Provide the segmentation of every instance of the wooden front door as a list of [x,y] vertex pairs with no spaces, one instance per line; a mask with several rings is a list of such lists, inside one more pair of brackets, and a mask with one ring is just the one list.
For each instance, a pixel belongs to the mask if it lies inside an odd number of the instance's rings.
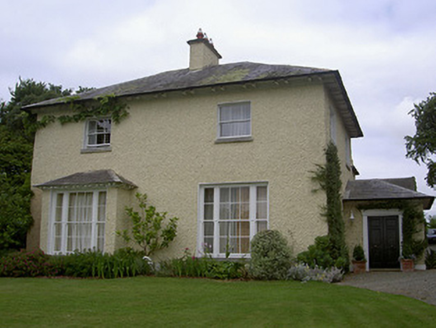
[[381,268],[400,268],[399,256],[400,254],[399,229],[399,222],[398,216],[368,216],[369,265],[370,269]]

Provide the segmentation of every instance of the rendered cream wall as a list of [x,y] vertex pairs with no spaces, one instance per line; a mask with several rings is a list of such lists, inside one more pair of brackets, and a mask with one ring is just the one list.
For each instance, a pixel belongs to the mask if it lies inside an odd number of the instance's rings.
[[[111,169],[140,187],[136,191],[148,194],[150,202],[159,210],[180,218],[177,238],[162,256],[180,256],[186,247],[195,248],[197,237],[197,223],[198,191],[200,183],[243,182],[267,181],[269,185],[269,200],[270,228],[283,231],[297,254],[313,242],[315,237],[328,233],[325,219],[320,215],[321,207],[326,201],[323,193],[312,193],[315,186],[311,180],[311,172],[317,163],[324,163],[324,150],[327,142],[326,135],[325,95],[322,85],[314,84],[289,87],[263,86],[248,91],[240,87],[216,93],[198,91],[193,95],[184,96],[180,93],[167,94],[165,98],[148,97],[130,101],[130,116],[112,129],[111,152],[81,154],[84,132],[84,123],[53,124],[37,132],[32,177],[32,185],[55,179],[78,172],[101,169]],[[252,113],[252,142],[215,144],[217,132],[217,104],[236,101],[250,101]],[[109,217],[114,217],[111,211],[116,211],[117,221],[135,192],[116,196],[118,205],[108,205]],[[106,246],[109,251],[117,245],[117,240],[107,236],[113,223],[107,224]],[[47,235],[41,232],[41,246],[47,245]],[[126,222],[124,217],[119,223],[122,227]],[[40,218],[40,213],[36,212],[33,217]]]
[[189,68],[192,70],[200,69],[204,67],[214,65],[218,65],[219,59],[204,43],[200,42],[198,43],[192,43],[190,46],[190,63]]

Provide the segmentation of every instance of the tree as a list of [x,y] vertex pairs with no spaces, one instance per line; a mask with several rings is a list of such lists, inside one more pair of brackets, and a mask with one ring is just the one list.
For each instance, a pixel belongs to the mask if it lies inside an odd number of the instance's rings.
[[436,93],[430,93],[430,96],[425,100],[418,104],[414,104],[414,109],[408,113],[415,119],[416,132],[414,136],[405,136],[407,153],[406,157],[413,159],[419,164],[422,163],[426,165],[428,170],[426,180],[428,185],[435,189],[436,181],[436,163],[434,160],[434,156],[436,153]]
[[72,90],[63,90],[61,86],[39,82],[29,79],[24,80],[20,78],[14,90],[10,90],[11,100],[7,103],[1,102],[0,107],[0,249],[21,248],[25,246],[26,235],[33,222],[30,212],[30,202],[32,195],[30,180],[33,152],[33,143],[35,131],[36,116],[21,110],[23,106],[57,97],[69,96]]

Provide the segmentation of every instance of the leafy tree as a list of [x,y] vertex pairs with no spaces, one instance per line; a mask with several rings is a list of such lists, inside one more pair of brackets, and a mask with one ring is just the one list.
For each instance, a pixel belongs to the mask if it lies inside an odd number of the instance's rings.
[[24,80],[20,78],[14,90],[10,90],[11,100],[7,103],[1,102],[0,107],[0,249],[15,248],[20,248],[25,246],[26,235],[33,222],[30,212],[30,202],[32,195],[30,184],[30,177],[33,153],[33,145],[36,122],[36,116],[21,110],[23,106],[57,97],[69,96],[72,90],[63,90],[61,86],[39,82],[29,79]]
[[414,105],[414,109],[408,113],[415,119],[416,132],[414,136],[405,136],[406,144],[406,148],[407,152],[406,157],[413,159],[419,164],[420,163],[426,164],[428,171],[426,179],[428,185],[435,188],[436,182],[436,163],[434,160],[434,156],[436,153],[436,93],[430,93],[430,96],[426,100]]
[[136,193],[136,197],[139,203],[140,212],[135,211],[130,207],[126,207],[126,212],[132,223],[131,237],[128,230],[117,231],[117,235],[123,238],[127,242],[133,241],[142,248],[146,256],[150,256],[155,252],[161,249],[168,247],[170,242],[173,241],[177,234],[177,217],[170,218],[169,222],[165,223],[167,212],[159,213],[155,207],[147,204],[147,194]]

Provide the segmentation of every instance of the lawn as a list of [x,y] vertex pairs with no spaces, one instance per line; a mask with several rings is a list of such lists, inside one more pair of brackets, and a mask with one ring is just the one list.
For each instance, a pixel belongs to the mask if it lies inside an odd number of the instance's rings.
[[247,282],[237,281],[228,282],[203,279],[189,279],[142,277],[106,280],[88,279],[0,278],[0,327],[7,327],[157,327],[347,327],[434,327],[436,320],[436,307],[402,296],[392,295],[344,286],[314,282],[304,284],[292,281],[270,282],[251,281]]

